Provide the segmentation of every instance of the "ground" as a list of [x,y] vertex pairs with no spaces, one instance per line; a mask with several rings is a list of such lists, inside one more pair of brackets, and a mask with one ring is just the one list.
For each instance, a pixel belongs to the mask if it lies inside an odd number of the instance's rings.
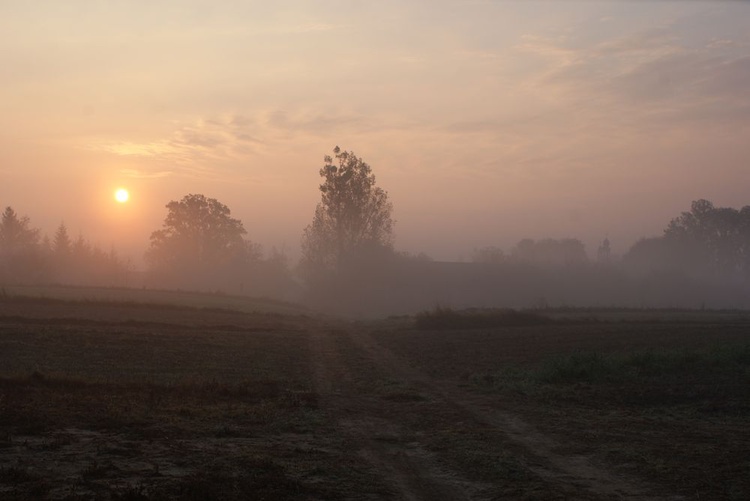
[[4,499],[447,499],[746,499],[750,497],[750,371],[742,350],[747,351],[750,322],[745,314],[728,312],[552,312],[549,322],[426,329],[410,318],[357,322],[322,317],[290,307],[281,312],[238,311],[196,306],[69,300],[23,300],[7,297],[0,301],[0,496]]

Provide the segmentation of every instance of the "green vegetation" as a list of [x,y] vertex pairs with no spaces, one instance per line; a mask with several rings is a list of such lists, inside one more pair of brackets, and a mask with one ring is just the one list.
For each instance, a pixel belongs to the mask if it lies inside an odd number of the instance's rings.
[[[750,409],[750,348],[747,319],[734,312],[552,310],[536,311],[438,309],[413,317],[350,324],[311,316],[250,313],[220,307],[240,298],[212,294],[162,293],[166,304],[141,304],[134,290],[59,288],[68,299],[18,296],[13,290],[0,291],[0,494],[5,499],[249,499],[309,499],[436,498],[434,493],[461,493],[471,484],[469,497],[501,499],[603,499],[607,493],[587,482],[592,470],[602,483],[621,473],[635,485],[656,495],[747,500],[750,484],[746,474]],[[127,302],[91,297],[94,291],[133,294]],[[594,469],[579,472],[580,460]]]
[[437,306],[433,310],[421,312],[415,316],[415,328],[424,330],[439,329],[476,329],[507,326],[537,325],[551,323],[552,319],[536,313],[511,309],[477,309],[455,310],[445,307]]
[[622,354],[603,354],[595,352],[582,352],[549,360],[540,368],[533,372],[532,379],[546,383],[589,383],[606,382],[610,383],[667,378],[698,378],[704,376],[735,375],[739,377],[750,375],[750,344],[718,346],[702,350],[653,350]]
[[593,351],[580,351],[571,354],[551,357],[536,367],[523,369],[512,367],[490,374],[484,374],[476,377],[476,381],[482,381],[501,386],[506,383],[524,382],[538,384],[568,385],[575,384],[614,384],[659,382],[663,383],[679,381],[683,383],[696,381],[702,378],[730,377],[750,379],[750,344],[739,343],[727,345],[718,345],[702,349],[674,349],[648,350],[626,353],[604,353]]
[[580,351],[551,357],[530,366],[512,366],[501,370],[476,373],[472,377],[474,384],[502,395],[506,406],[513,402],[514,408],[524,407],[546,433],[567,435],[571,455],[595,448],[603,460],[628,466],[639,476],[656,480],[670,479],[676,485],[684,485],[687,492],[702,493],[712,499],[747,500],[750,485],[739,471],[746,467],[746,443],[737,440],[737,434],[745,433],[750,423],[750,342],[740,341],[705,347],[656,348],[625,352]]

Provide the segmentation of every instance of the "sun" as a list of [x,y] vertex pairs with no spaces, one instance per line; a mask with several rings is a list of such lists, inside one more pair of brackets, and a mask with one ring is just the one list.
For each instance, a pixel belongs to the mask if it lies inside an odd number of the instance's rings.
[[120,203],[124,203],[128,201],[129,199],[129,193],[126,189],[122,188],[120,188],[115,191],[114,196],[115,200]]

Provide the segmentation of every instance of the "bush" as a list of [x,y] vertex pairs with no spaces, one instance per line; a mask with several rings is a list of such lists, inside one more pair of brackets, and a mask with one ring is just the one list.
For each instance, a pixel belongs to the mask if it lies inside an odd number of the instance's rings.
[[534,313],[509,309],[470,309],[457,311],[446,307],[437,306],[434,310],[421,312],[415,316],[415,328],[427,330],[442,329],[473,329],[511,326],[538,325],[553,322],[550,318]]

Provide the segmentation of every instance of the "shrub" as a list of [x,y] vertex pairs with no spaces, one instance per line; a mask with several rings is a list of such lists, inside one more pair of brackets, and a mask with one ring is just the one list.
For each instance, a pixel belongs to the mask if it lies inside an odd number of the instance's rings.
[[478,309],[456,310],[445,307],[437,306],[434,310],[426,311],[416,314],[415,323],[416,328],[425,330],[444,329],[473,329],[511,326],[538,325],[553,322],[550,318],[535,313],[510,309]]

